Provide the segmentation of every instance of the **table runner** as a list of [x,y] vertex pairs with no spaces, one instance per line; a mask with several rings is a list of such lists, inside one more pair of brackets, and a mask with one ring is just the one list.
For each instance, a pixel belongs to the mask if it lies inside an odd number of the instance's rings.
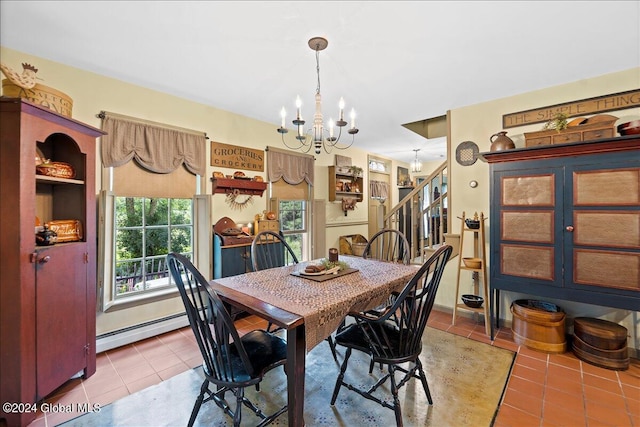
[[291,272],[302,270],[309,264],[317,264],[319,260],[305,262],[290,266],[270,269],[217,279],[216,283],[257,298],[274,306],[304,317],[307,352],[335,331],[349,311],[360,311],[372,308],[384,302],[392,291],[401,289],[418,272],[415,266],[369,260],[358,257],[341,256],[341,260],[359,271],[322,282],[318,282],[291,275]]

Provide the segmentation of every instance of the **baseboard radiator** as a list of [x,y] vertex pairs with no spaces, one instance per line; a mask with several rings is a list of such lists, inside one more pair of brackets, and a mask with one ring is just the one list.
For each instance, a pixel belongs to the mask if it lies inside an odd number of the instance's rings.
[[182,313],[129,327],[96,336],[96,352],[99,353],[165,333],[190,325],[186,313]]

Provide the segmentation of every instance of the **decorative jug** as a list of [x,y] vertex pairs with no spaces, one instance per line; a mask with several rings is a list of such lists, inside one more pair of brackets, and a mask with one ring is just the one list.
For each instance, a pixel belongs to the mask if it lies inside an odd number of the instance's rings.
[[57,241],[57,233],[49,228],[49,226],[46,222],[43,227],[43,230],[39,231],[36,235],[36,245],[41,246],[45,246],[54,245]]
[[495,134],[490,137],[491,145],[490,152],[506,150],[515,148],[515,144],[512,139],[506,136],[507,132],[502,131]]

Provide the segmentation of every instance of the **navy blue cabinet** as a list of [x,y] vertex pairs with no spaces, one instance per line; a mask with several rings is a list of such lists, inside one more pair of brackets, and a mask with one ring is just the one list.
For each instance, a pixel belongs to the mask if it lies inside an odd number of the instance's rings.
[[490,294],[495,299],[491,316],[499,316],[499,290],[505,290],[539,296],[632,310],[640,310],[640,137],[622,137],[569,144],[542,146],[481,154],[490,165],[491,182],[490,247]]

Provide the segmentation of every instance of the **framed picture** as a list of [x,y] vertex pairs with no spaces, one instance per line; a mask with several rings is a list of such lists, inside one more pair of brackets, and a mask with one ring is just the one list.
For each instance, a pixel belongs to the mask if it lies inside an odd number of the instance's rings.
[[411,181],[410,182],[409,172],[407,168],[402,167],[398,166],[397,169],[397,186],[403,187],[408,186],[410,185]]

